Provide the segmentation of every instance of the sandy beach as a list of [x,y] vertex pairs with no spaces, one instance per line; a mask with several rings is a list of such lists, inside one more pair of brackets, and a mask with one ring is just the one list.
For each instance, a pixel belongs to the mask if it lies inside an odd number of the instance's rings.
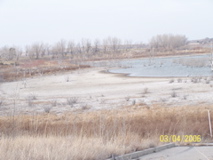
[[[52,75],[30,78],[25,81],[7,82],[0,84],[0,96],[5,105],[1,108],[0,115],[8,114],[12,111],[16,113],[31,113],[44,112],[44,109],[48,107],[51,108],[51,112],[58,113],[62,113],[68,111],[74,111],[82,108],[87,110],[102,109],[110,109],[123,106],[140,104],[146,106],[150,106],[156,104],[161,104],[165,106],[195,105],[204,104],[213,104],[212,94],[213,96],[213,91],[212,87],[213,81],[205,78],[200,79],[197,83],[193,82],[191,78],[173,79],[175,78],[152,78],[130,77],[120,74],[105,73],[104,68],[88,68],[90,69],[85,69]],[[69,104],[69,99],[75,98],[75,102]]]

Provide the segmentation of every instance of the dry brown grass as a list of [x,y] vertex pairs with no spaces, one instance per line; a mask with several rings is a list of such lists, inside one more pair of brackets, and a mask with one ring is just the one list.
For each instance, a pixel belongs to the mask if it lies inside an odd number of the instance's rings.
[[91,138],[87,137],[71,136],[57,136],[59,137],[51,136],[46,137],[44,136],[39,136],[35,137],[26,135],[28,136],[20,136],[12,138],[13,137],[4,137],[1,139],[0,148],[1,148],[0,153],[0,159],[14,160],[18,159],[19,160],[24,160],[28,159],[32,160],[36,159],[37,160],[76,160],[81,159],[90,160],[95,159],[99,160],[103,159],[107,157],[116,150],[116,153],[121,154],[125,153],[126,150],[130,149],[130,147],[124,147],[122,140],[118,139],[105,142],[101,137],[94,138],[96,137]]
[[0,117],[0,131],[1,136],[0,141],[0,159],[73,159],[78,160],[89,159],[105,159],[113,154],[117,155],[150,147],[160,144],[159,139],[159,135],[201,135],[202,140],[209,139],[209,131],[207,113],[207,109],[213,110],[213,106],[204,107],[206,106],[194,107],[195,106],[180,107],[162,107],[154,106],[152,107],[130,106],[121,109],[113,110],[105,110],[89,112],[71,113],[60,115],[47,114],[41,115],[25,115],[10,117]]
[[45,75],[64,72],[69,71],[76,70],[80,68],[87,68],[90,66],[86,65],[79,65],[71,64],[67,59],[62,61],[62,65],[59,65],[57,61],[55,60],[40,59],[40,60],[28,60],[22,59],[17,66],[11,65],[0,65],[0,82],[3,81],[11,81],[28,78],[30,77],[37,76]]

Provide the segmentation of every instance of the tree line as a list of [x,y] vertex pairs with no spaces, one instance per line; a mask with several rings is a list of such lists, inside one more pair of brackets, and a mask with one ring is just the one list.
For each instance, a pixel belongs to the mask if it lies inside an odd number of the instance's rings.
[[158,35],[153,37],[148,44],[139,43],[134,43],[130,40],[123,41],[116,37],[109,37],[102,40],[97,39],[93,41],[89,39],[83,39],[79,42],[71,41],[61,40],[56,43],[51,45],[44,43],[33,43],[32,45],[28,45],[23,49],[17,47],[11,46],[13,47],[5,46],[0,49],[0,59],[7,60],[19,60],[20,56],[25,56],[31,59],[39,59],[45,57],[51,57],[52,59],[61,58],[65,58],[68,56],[72,58],[73,57],[79,56],[88,58],[93,56],[100,57],[104,55],[118,55],[123,53],[127,53],[133,50],[138,49],[144,49],[144,48],[148,50],[153,49],[163,51],[173,50],[181,47],[187,44],[187,38],[182,35],[177,35],[166,34],[162,35]]

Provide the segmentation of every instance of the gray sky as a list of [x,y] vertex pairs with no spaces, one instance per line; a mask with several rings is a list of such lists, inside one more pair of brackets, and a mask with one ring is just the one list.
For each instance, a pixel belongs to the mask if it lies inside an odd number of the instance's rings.
[[9,45],[17,45],[22,46],[36,42],[46,42],[52,44],[61,39],[79,41],[83,38],[88,38],[92,40],[97,38],[102,39],[111,36],[115,36],[124,40],[131,40],[134,42],[149,42],[152,36],[165,33],[180,34],[186,35],[190,39],[199,39],[207,37],[213,37],[213,0],[103,0],[31,0],[0,0],[0,46]]

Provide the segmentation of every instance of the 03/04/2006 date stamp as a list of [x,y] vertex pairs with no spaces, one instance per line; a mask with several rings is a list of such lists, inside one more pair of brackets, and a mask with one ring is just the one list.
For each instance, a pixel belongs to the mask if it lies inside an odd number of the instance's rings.
[[201,142],[201,135],[160,135],[160,142]]

